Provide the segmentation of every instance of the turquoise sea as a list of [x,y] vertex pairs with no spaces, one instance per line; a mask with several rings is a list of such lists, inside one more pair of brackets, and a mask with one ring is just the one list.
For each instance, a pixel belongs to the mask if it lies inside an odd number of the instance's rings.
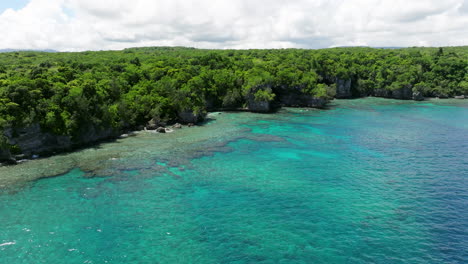
[[468,101],[436,100],[416,102],[369,98],[365,99],[333,101],[328,110],[300,109],[284,109],[275,114],[231,113],[212,113],[208,122],[203,126],[178,130],[169,134],[139,133],[135,136],[74,153],[26,162],[17,166],[0,168],[0,263],[313,263],[468,263]]

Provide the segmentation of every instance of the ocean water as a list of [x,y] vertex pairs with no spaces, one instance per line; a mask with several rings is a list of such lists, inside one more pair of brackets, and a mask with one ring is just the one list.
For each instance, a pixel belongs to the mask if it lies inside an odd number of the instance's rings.
[[415,102],[370,98],[366,99],[334,101],[328,110],[298,109],[285,109],[276,114],[267,115],[247,113],[213,113],[205,126],[182,129],[170,134],[141,133],[132,137],[78,152],[24,163],[17,166],[0,168],[0,263],[311,263],[468,263],[468,101],[446,100]]

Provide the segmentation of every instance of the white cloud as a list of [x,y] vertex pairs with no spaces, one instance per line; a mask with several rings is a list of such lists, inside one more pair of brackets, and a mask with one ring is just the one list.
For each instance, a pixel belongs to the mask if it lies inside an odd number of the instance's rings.
[[29,4],[22,9],[17,11],[10,9],[0,14],[0,33],[4,37],[0,43],[0,48],[84,50],[118,49],[137,46],[190,46],[204,48],[280,48],[293,47],[320,48],[334,46],[360,45],[379,46],[407,46],[424,45],[439,46],[468,44],[468,0],[422,0],[416,1],[398,0],[239,0],[92,0],[31,0]]

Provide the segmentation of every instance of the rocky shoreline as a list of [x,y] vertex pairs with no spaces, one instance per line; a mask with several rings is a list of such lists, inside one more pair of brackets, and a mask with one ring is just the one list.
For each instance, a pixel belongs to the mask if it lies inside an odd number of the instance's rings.
[[[17,146],[16,153],[7,148],[0,148],[0,166],[5,165],[13,165],[23,160],[34,159],[69,152],[98,144],[105,141],[114,140],[119,138],[131,136],[132,133],[130,129],[118,131],[110,128],[104,129],[100,129],[93,126],[82,128],[78,138],[73,139],[69,136],[55,135],[49,132],[43,131],[37,122],[27,127],[19,128],[9,128],[4,133],[10,145]],[[323,108],[327,105],[328,101],[324,99],[317,98],[299,93],[280,94],[280,97],[274,101],[262,101],[248,100],[247,108],[239,109],[235,108],[231,109],[210,109],[210,111],[242,111],[262,113],[271,113],[283,107],[300,107]],[[155,118],[151,119],[146,125],[138,127],[137,130],[152,131],[155,133],[169,133],[181,128],[194,126],[203,122],[206,117],[206,113],[194,113],[189,110],[179,112],[177,122],[167,123]],[[406,87],[395,91],[375,92],[374,97],[392,98],[392,99],[421,101],[426,99],[421,94],[410,92],[409,88]],[[337,93],[336,98],[342,99],[349,98],[353,98],[351,88],[351,81],[345,81],[337,80]],[[454,97],[454,99],[465,99],[464,95]]]
[[129,130],[123,131],[117,131],[110,129],[99,130],[92,127],[75,142],[69,136],[55,135],[51,133],[42,131],[40,125],[36,123],[25,128],[9,129],[4,133],[10,144],[18,146],[22,153],[14,154],[8,149],[4,148],[0,148],[0,166],[5,165],[14,165],[23,161],[51,156],[63,153],[70,152],[92,146],[104,142],[132,136],[139,132],[146,131],[156,133],[170,133],[178,129],[185,127],[194,127],[195,123],[187,123],[184,125],[177,123],[170,125],[160,123],[154,126],[149,123],[140,130],[133,131]]

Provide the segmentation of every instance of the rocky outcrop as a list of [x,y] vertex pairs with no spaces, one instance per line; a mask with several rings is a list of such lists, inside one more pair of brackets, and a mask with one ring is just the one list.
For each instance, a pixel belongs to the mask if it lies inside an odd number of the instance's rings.
[[177,123],[173,125],[172,128],[175,129],[181,129],[182,127],[183,126],[179,123]]
[[463,99],[467,98],[463,95],[459,95],[461,96],[455,96],[454,99]]
[[16,162],[14,158],[12,156],[9,150],[10,149],[4,149],[0,148],[0,163],[11,164],[15,164]]
[[310,95],[302,94],[291,93],[289,94],[285,94],[278,97],[280,105],[282,106],[291,107],[307,107],[322,108],[326,105],[328,101],[324,99],[314,97]]
[[5,134],[8,140],[11,145],[17,145],[21,151],[26,157],[30,157],[35,154],[50,153],[59,150],[63,150],[70,149],[72,146],[71,138],[68,136],[59,136],[51,134],[52,133],[42,132],[40,125],[36,123],[31,125],[27,127],[19,128],[12,128],[6,129]]
[[410,86],[406,86],[399,89],[393,90],[382,89],[378,89],[374,90],[374,96],[379,97],[389,98],[405,100],[412,100],[413,98],[413,92],[411,87]]
[[267,113],[272,111],[271,103],[268,101],[258,101],[253,98],[248,100],[248,109],[253,112]]
[[409,99],[413,99],[413,92],[411,86],[405,86],[405,87],[395,90],[392,91],[392,98],[397,99],[404,99],[408,100]]
[[424,99],[424,98],[421,92],[413,92],[413,94],[412,99],[416,101],[423,101]]
[[274,108],[272,103],[276,95],[273,91],[271,84],[264,84],[251,87],[246,97],[247,105],[248,110],[252,112],[267,113],[272,112]]
[[194,113],[194,111],[190,110],[185,110],[183,111],[179,111],[178,113],[178,117],[180,122],[185,124],[190,123],[196,123],[201,122],[205,119],[206,115],[205,113]]
[[102,140],[117,137],[120,135],[112,129],[103,129],[99,130],[92,126],[81,128],[77,137],[73,139],[69,136],[56,135],[51,133],[42,131],[40,125],[36,123],[24,128],[9,128],[5,130],[5,135],[7,138],[9,144],[18,146],[21,152],[26,159],[37,155],[44,154],[48,155],[57,152],[67,151],[73,148],[84,146]]
[[341,79],[337,78],[336,81],[336,93],[335,97],[339,99],[350,98],[352,97],[352,93],[351,89],[352,81],[351,79]]
[[147,123],[146,128],[148,130],[155,130],[159,127],[161,126],[165,126],[166,124],[167,123],[163,122],[158,118],[153,118]]
[[156,130],[156,132],[161,133],[166,133],[166,129],[163,127],[158,127]]
[[103,140],[109,139],[116,138],[120,136],[120,131],[117,131],[112,128],[105,128],[99,129],[93,126],[86,126],[88,127],[81,128],[79,132],[77,137],[73,139],[72,146],[73,147],[78,147],[84,145],[86,145]]
[[304,107],[323,108],[328,103],[327,99],[315,97],[309,93],[304,91],[304,87],[298,86],[293,87],[278,87],[274,90],[276,97],[275,103],[279,106],[290,107]]

